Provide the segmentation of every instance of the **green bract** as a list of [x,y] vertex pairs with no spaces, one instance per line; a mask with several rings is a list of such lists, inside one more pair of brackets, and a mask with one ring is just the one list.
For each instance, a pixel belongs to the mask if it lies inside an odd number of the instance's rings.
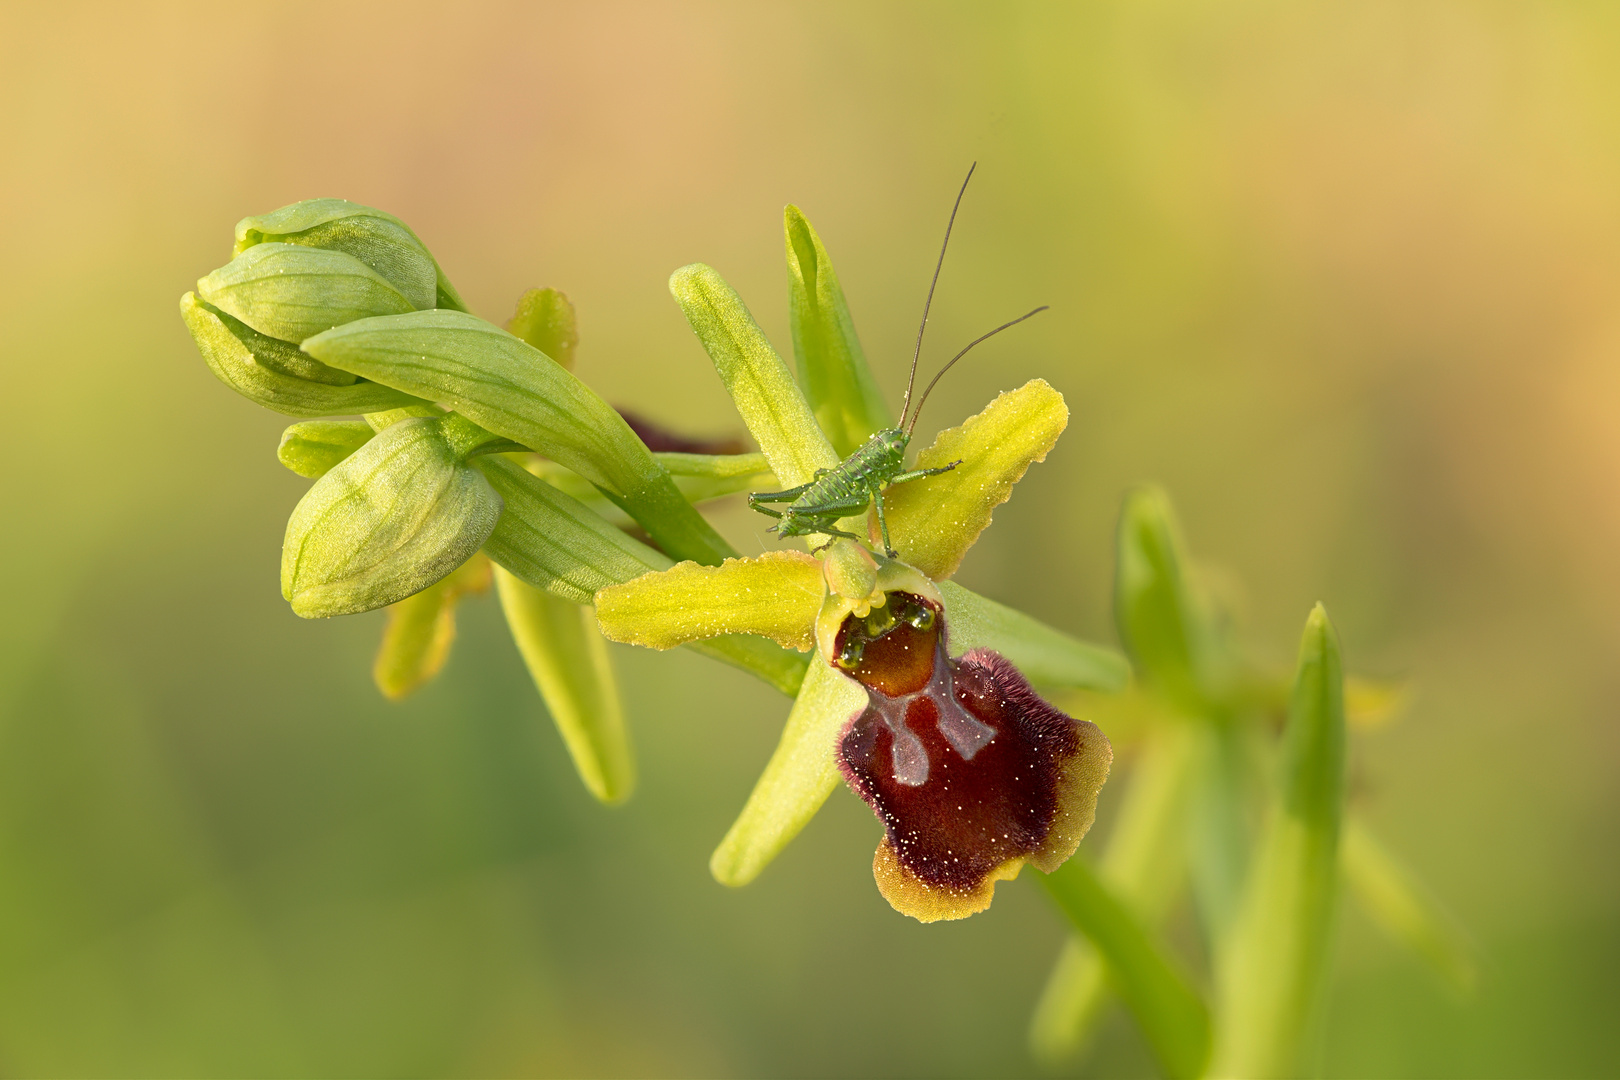
[[394,603],[441,579],[477,551],[497,524],[503,502],[481,473],[466,464],[441,420],[416,418],[390,426],[318,480],[296,507],[288,523],[282,558],[282,592],[297,614],[310,618],[361,612]]
[[678,557],[714,564],[735,553],[683,497],[671,478],[615,410],[568,371],[528,343],[472,315],[454,311],[427,311],[361,320],[343,325],[304,342],[305,350],[327,364],[428,399],[445,402],[482,427],[547,456],[589,480],[630,513],[665,550]]

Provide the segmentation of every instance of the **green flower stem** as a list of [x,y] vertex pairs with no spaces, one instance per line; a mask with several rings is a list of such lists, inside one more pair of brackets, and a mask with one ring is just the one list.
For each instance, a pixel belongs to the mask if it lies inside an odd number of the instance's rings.
[[1202,713],[1210,696],[1209,660],[1211,631],[1209,615],[1192,588],[1178,523],[1167,497],[1157,488],[1143,488],[1128,494],[1118,527],[1115,599],[1116,619],[1122,642],[1143,680],[1191,713]]
[[817,233],[797,207],[790,205],[784,211],[785,243],[789,276],[791,329],[800,382],[820,425],[838,456],[847,457],[873,433],[893,426],[893,421],[867,363],[833,265]]
[[1474,989],[1478,973],[1472,945],[1456,921],[1439,906],[1357,818],[1350,816],[1345,822],[1341,846],[1341,867],[1348,889],[1359,905],[1385,932],[1423,957],[1454,990],[1465,995]]
[[[1182,723],[1164,728],[1142,746],[1098,872],[1133,907],[1146,927],[1155,927],[1162,921],[1183,884],[1185,820],[1189,781],[1196,756],[1195,733]],[[1070,935],[1034,1013],[1030,1035],[1032,1051],[1038,1059],[1053,1065],[1074,1056],[1084,1046],[1108,996],[1107,972],[1101,957],[1082,935]]]
[[780,482],[791,487],[811,481],[818,469],[833,469],[841,462],[819,426],[811,408],[782,360],[772,347],[735,291],[710,266],[694,264],[675,270],[668,285],[715,366],[740,415]]
[[1083,688],[1114,692],[1124,689],[1130,678],[1130,665],[1120,654],[1079,640],[1050,627],[1021,612],[978,595],[950,580],[938,583],[946,603],[951,649],[956,655],[976,647],[992,648],[1010,660],[1033,684],[1057,688]]
[[[633,539],[579,502],[504,457],[487,457],[473,460],[505,502],[505,509],[483,549],[498,564],[531,585],[578,604],[590,604],[597,590],[673,565],[669,557]],[[693,650],[746,670],[787,694],[796,693],[809,660],[759,637],[727,636],[689,645]]]
[[614,409],[560,365],[524,341],[474,316],[455,311],[424,311],[348,323],[303,342],[305,350],[326,364],[427,399],[444,402],[481,427],[543,454],[584,476],[628,512],[672,556],[712,565],[736,554],[680,493],[670,476]]
[[1134,1016],[1162,1070],[1170,1077],[1195,1077],[1201,1074],[1208,1058],[1210,1033],[1207,1007],[1125,901],[1100,879],[1083,856],[1075,856],[1042,881],[1074,928],[1086,936],[1106,964],[1109,981]]
[[1296,1075],[1304,1036],[1311,1021],[1324,978],[1338,883],[1340,823],[1344,797],[1345,738],[1342,667],[1337,637],[1320,604],[1307,619],[1275,796],[1258,848],[1245,900],[1217,976],[1221,1006],[1213,1073],[1219,1076],[1264,1077]]
[[495,576],[501,604],[519,650],[585,785],[598,800],[612,805],[629,798],[635,783],[634,758],[606,642],[597,630],[592,610],[535,588],[499,566]]

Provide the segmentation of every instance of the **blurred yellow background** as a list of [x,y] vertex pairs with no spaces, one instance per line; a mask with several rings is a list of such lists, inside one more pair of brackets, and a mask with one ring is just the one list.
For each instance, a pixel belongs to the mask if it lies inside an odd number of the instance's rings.
[[[303,198],[337,195],[394,212],[416,228],[475,310],[500,322],[525,287],[553,284],[579,305],[581,374],[612,401],[689,430],[731,432],[740,425],[664,284],[676,265],[709,261],[737,287],[780,349],[789,349],[780,208],[801,205],[831,250],[878,379],[895,403],[949,202],[970,160],[979,160],[936,299],[925,370],[982,330],[1039,302],[1054,309],[960,364],[931,400],[921,433],[957,422],[1001,390],[1042,375],[1068,396],[1071,428],[967,560],[964,582],[1075,632],[1110,642],[1111,529],[1123,490],[1145,479],[1166,485],[1198,554],[1220,571],[1260,659],[1286,669],[1310,604],[1326,602],[1357,672],[1415,679],[1417,704],[1399,725],[1357,743],[1352,786],[1368,818],[1477,938],[1485,972],[1474,998],[1458,999],[1348,909],[1318,1064],[1326,1075],[1613,1075],[1620,1067],[1620,877],[1616,864],[1620,706],[1620,10],[1585,4],[1167,2],[1114,4],[6,5],[0,8],[0,357],[5,383],[5,615],[0,628],[0,1072],[15,1074],[1001,1075],[1030,1073],[1024,1024],[1064,930],[1028,881],[1005,885],[988,915],[926,928],[891,912],[870,881],[876,822],[843,791],[757,885],[732,893],[711,882],[705,863],[772,746],[787,702],[743,675],[692,656],[618,651],[644,782],[629,806],[604,810],[582,790],[490,600],[467,604],[448,673],[403,706],[384,703],[368,678],[381,614],[306,624],[278,597],[278,552],[286,516],[307,484],[275,463],[281,419],[230,393],[204,368],[175,311],[179,294],[228,257],[234,221]],[[1083,1069],[1114,1075],[1151,1071],[1136,1033],[1116,1017]],[[740,548],[757,551],[766,521],[732,507],[722,524]]]

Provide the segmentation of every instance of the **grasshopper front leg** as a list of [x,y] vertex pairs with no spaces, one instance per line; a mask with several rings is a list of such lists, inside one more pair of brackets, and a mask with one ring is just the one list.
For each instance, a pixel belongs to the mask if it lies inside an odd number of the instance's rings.
[[912,470],[898,475],[889,480],[889,485],[904,483],[914,480],[943,474],[952,470],[963,463],[961,458],[944,466]]
[[876,512],[880,527],[881,536],[885,552],[889,558],[898,558],[897,553],[892,545],[887,527],[882,491],[879,485],[874,481],[870,486],[871,496]]

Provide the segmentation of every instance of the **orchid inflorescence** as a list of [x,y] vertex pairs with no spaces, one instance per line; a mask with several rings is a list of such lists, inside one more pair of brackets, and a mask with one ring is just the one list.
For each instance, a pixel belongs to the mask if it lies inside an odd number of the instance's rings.
[[[1345,694],[1335,635],[1320,608],[1311,616],[1281,743],[1265,721],[1282,711],[1277,685],[1242,665],[1184,561],[1167,503],[1153,491],[1132,496],[1121,524],[1117,608],[1126,656],[1079,640],[950,580],[1030,464],[1045,460],[1068,422],[1063,396],[1039,378],[1004,394],[916,455],[917,469],[956,466],[883,493],[892,558],[868,509],[799,548],[741,558],[699,512],[713,498],[810,482],[893,421],[871,375],[825,246],[795,206],[785,218],[796,378],[721,276],[701,263],[675,270],[669,285],[760,451],[673,436],[609,405],[570,372],[577,338],[572,304],[552,288],[529,291],[504,329],[470,314],[425,245],[396,217],[340,200],[307,201],[238,223],[233,258],[181,299],[182,316],[219,379],[255,402],[296,418],[277,451],[285,466],[315,481],[291,514],[283,547],[281,587],[296,614],[316,618],[387,608],[391,612],[373,677],[391,699],[409,694],[443,667],[454,635],[454,604],[494,584],[520,652],[588,789],[609,804],[631,794],[635,765],[606,639],[657,649],[686,647],[754,674],[793,699],[779,745],[710,863],[719,882],[740,887],[758,876],[843,782],[872,807],[883,828],[873,868],[880,893],[899,911],[926,922],[962,918],[989,907],[996,885],[1033,863],[1075,929],[1036,1016],[1035,1048],[1051,1057],[1077,1048],[1110,985],[1130,1008],[1168,1073],[1287,1071],[1315,996],[1341,863],[1363,893],[1428,911],[1358,824],[1342,829]],[[1159,940],[1157,929],[1189,866],[1217,964],[1215,1016]],[[1054,701],[1119,722],[1115,739],[1139,761],[1100,868],[1071,857],[1090,827],[1116,750],[1097,723],[1068,716]],[[1188,852],[1186,792],[1226,791],[1198,810],[1235,845],[1226,864],[1208,868]],[[1273,789],[1258,838],[1240,837],[1245,798]],[[1435,955],[1457,956],[1434,919],[1406,919]],[[1275,761],[1250,775],[1232,763],[1247,758]]]

